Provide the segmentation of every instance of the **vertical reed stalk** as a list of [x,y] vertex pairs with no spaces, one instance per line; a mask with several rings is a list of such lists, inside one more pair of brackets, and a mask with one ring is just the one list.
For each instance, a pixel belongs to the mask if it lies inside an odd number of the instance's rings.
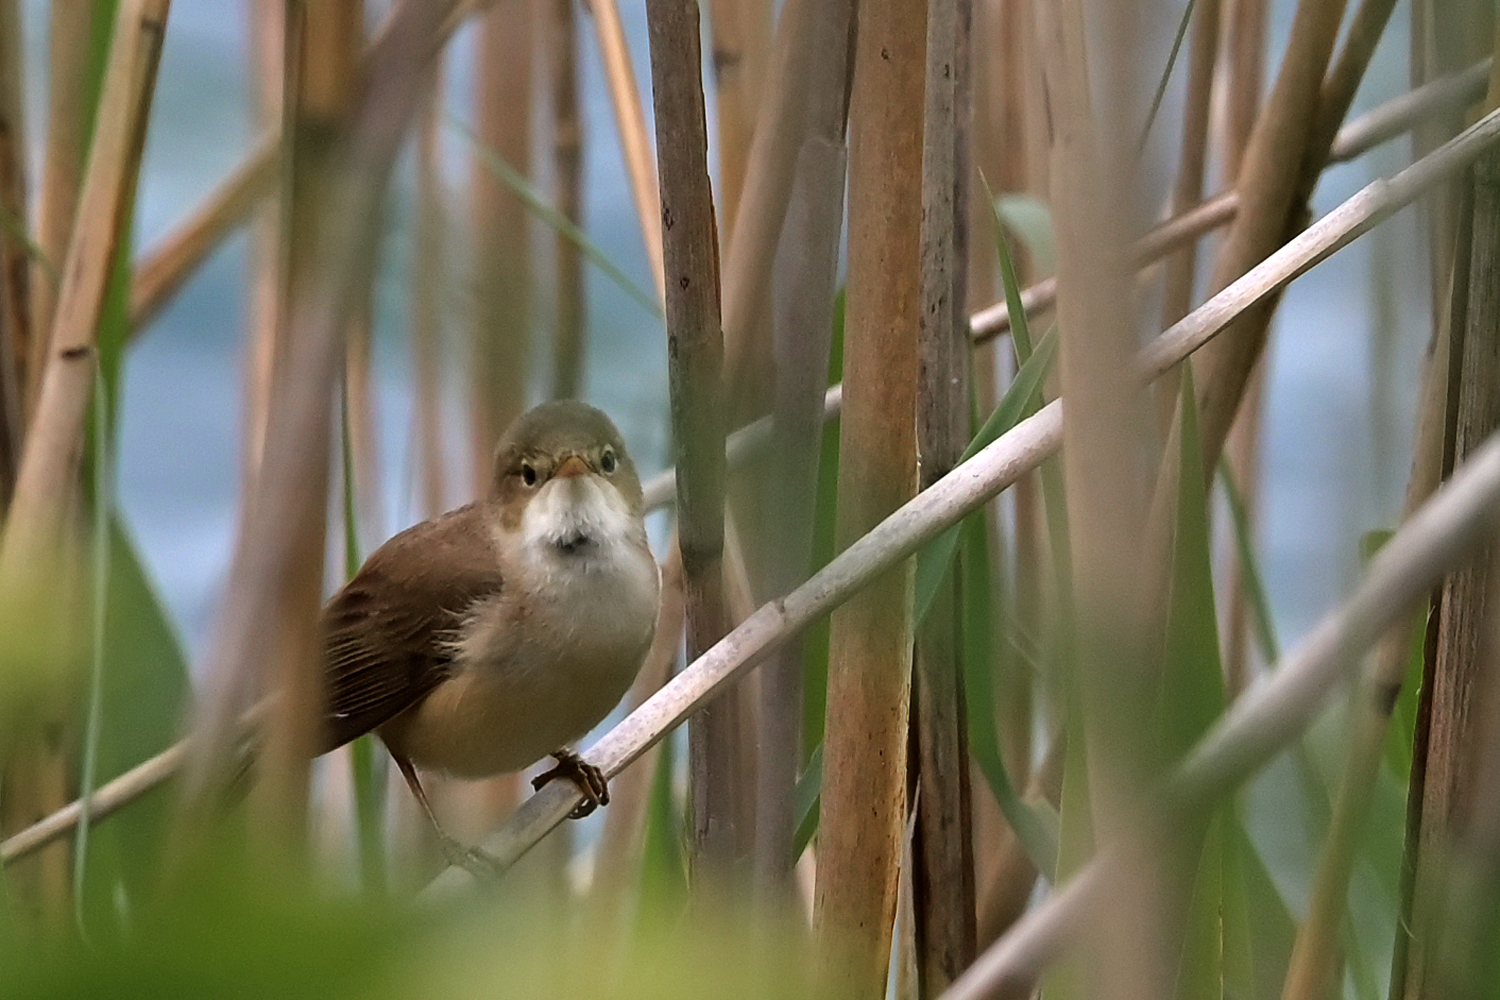
[[[1470,707],[1497,695],[1480,684],[1481,668],[1486,652],[1481,646],[1497,599],[1493,560],[1483,560],[1452,575],[1444,585],[1435,622],[1436,648],[1426,668],[1418,724],[1419,747],[1412,782],[1413,809],[1419,810],[1410,909],[1410,942],[1400,996],[1411,998],[1430,995],[1440,981],[1447,916],[1435,907],[1452,843],[1462,822],[1464,789],[1474,783],[1473,722]],[[1450,416],[1454,467],[1460,463],[1500,425],[1500,354],[1495,349],[1496,331],[1500,326],[1500,156],[1491,150],[1479,158],[1471,169],[1472,190],[1459,217],[1460,251],[1467,256],[1462,284],[1455,278],[1455,295],[1465,294],[1464,302],[1453,302],[1453,330],[1450,395],[1457,407]],[[1487,103],[1493,109],[1500,100],[1500,91],[1492,90]]]
[[26,414],[28,422],[37,402],[59,290],[60,270],[67,252],[80,194],[95,92],[88,78],[96,13],[95,3],[51,3],[50,9],[45,153],[37,203],[36,243],[47,265],[31,269],[32,336],[24,365]]
[[[697,658],[728,631],[730,624],[724,584],[724,481],[723,334],[720,315],[717,227],[707,159],[707,133],[700,65],[699,12],[696,0],[647,0],[660,190],[673,434],[677,473],[678,543],[682,564],[688,658]],[[689,725],[689,757],[694,875],[708,887],[724,883],[747,850],[751,819],[742,812],[752,787],[740,737],[741,693],[731,689],[703,709]]]
[[[276,167],[278,184],[277,197],[262,204],[252,220],[249,255],[247,335],[243,380],[242,478],[246,490],[253,490],[259,472],[269,414],[272,373],[278,351],[285,263],[282,258],[281,228],[289,186],[285,181],[288,152],[278,144]],[[286,22],[287,0],[255,0],[249,6],[249,39],[254,112],[262,132],[285,133]]]
[[[582,172],[583,126],[578,95],[577,34],[573,0],[551,0],[548,27],[549,68],[551,77],[553,183],[555,209],[575,227],[582,227]],[[582,254],[574,241],[557,232],[553,237],[555,269],[555,311],[554,362],[551,398],[574,398],[582,394],[586,330],[585,295]]]
[[[293,362],[301,346],[293,342],[292,311],[318,288],[319,244],[327,224],[322,213],[332,194],[334,160],[340,151],[332,142],[357,90],[355,75],[362,31],[362,4],[330,5],[292,3],[285,10],[285,96],[288,119],[285,176],[289,185],[284,197],[279,258],[282,262],[278,341],[282,348],[272,362],[270,434],[278,398],[285,399],[286,388],[304,375]],[[280,695],[267,720],[266,742],[251,800],[261,849],[270,857],[298,856],[305,845],[308,787],[308,762],[318,742],[317,728],[320,724],[322,641],[315,623],[322,596],[328,442],[326,430],[307,445],[324,463],[307,482],[301,502],[313,509],[301,511],[286,524],[298,543],[298,558],[282,568],[279,613],[289,619],[261,645],[265,665],[257,670],[267,690]],[[360,295],[351,288],[346,304],[357,313]],[[260,473],[269,474],[269,440]]]
[[0,578],[15,585],[38,567],[50,565],[75,493],[86,414],[95,383],[96,334],[109,278],[133,198],[170,0],[130,0],[122,5],[117,18],[88,167],[79,199],[78,217],[69,245],[35,416],[28,428],[14,499],[0,546]]
[[443,429],[440,381],[444,342],[444,304],[450,258],[445,251],[448,229],[439,141],[445,104],[444,60],[438,60],[428,101],[420,113],[417,125],[416,182],[417,198],[410,294],[416,433],[418,451],[420,511],[425,518],[447,510],[449,482]]
[[1225,93],[1224,112],[1217,142],[1221,158],[1221,168],[1225,177],[1231,179],[1238,177],[1252,130],[1259,115],[1264,68],[1268,11],[1266,0],[1229,0],[1228,14],[1224,18]]
[[[936,0],[930,5],[927,38],[922,234],[922,316],[917,414],[917,447],[922,459],[918,486],[926,490],[956,465],[968,442],[970,338],[965,310],[971,131],[971,56],[972,4],[967,0]],[[912,772],[917,793],[910,876],[918,995],[935,998],[972,962],[976,946],[974,864],[965,691],[963,685],[960,567],[954,564],[918,630],[912,696]]]
[[[873,0],[859,7],[850,126],[849,237],[844,379],[836,540],[842,549],[913,495],[916,487],[915,397],[920,309],[922,147],[927,4],[924,0]],[[912,641],[912,563],[905,559],[832,615],[815,919],[828,984],[850,996],[877,996],[883,991],[889,958],[906,799],[905,789]]]
[[[767,581],[772,593],[785,593],[803,581],[811,570],[823,420],[823,395],[829,371],[846,171],[845,137],[849,96],[854,0],[788,0],[778,38],[795,38],[800,25],[807,27],[806,45],[823,56],[810,62],[804,95],[807,133],[801,145],[774,267],[773,348],[776,370],[772,401],[774,474],[761,476],[760,497],[768,529],[762,540]],[[792,641],[760,670],[760,751],[757,762],[757,791],[755,879],[764,903],[786,902],[794,863],[795,785],[803,760],[803,646]]]
[[[88,166],[78,197],[78,212],[67,246],[62,281],[49,333],[33,340],[47,345],[36,357],[40,382],[33,418],[28,425],[11,505],[0,541],[0,597],[9,626],[39,637],[38,646],[57,658],[57,693],[66,689],[61,666],[71,661],[69,635],[76,635],[76,593],[67,574],[76,558],[71,529],[79,504],[79,473],[87,416],[97,380],[97,335],[108,285],[131,212],[169,3],[165,0],[135,0],[121,4],[114,24]],[[8,786],[24,791],[18,800],[48,814],[67,802],[64,749],[58,736],[43,737],[47,731],[64,731],[60,708],[54,707],[24,721],[21,744],[34,752],[15,762],[6,778]],[[60,908],[65,898],[61,852],[49,852],[42,890],[44,905]]]

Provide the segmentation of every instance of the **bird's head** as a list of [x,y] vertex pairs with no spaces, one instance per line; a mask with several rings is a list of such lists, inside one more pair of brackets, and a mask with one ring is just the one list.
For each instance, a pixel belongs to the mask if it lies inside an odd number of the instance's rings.
[[602,411],[577,401],[563,400],[541,404],[519,417],[504,434],[497,448],[493,486],[506,529],[520,531],[527,544],[546,546],[558,557],[589,556],[621,543],[643,541],[642,492],[639,477],[616,427]]

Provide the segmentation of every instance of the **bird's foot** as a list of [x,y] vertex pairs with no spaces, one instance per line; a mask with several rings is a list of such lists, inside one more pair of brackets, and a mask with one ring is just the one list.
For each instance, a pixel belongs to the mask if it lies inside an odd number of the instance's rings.
[[558,761],[557,765],[533,779],[533,788],[539,790],[548,783],[558,778],[565,778],[572,781],[585,798],[569,815],[570,819],[580,819],[589,815],[599,806],[609,804],[609,795],[607,781],[602,771],[596,766],[589,763],[576,753],[566,749],[561,749],[550,755]]

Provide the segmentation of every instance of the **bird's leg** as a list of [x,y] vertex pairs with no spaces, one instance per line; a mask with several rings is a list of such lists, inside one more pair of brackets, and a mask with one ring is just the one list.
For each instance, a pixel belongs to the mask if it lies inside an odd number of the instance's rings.
[[558,778],[565,778],[572,781],[585,798],[569,815],[571,819],[578,819],[588,816],[599,806],[609,804],[609,795],[607,781],[602,771],[596,766],[589,763],[576,753],[563,747],[550,755],[558,761],[557,765],[532,780],[533,788],[538,791],[545,785]]
[[481,881],[496,881],[504,871],[497,859],[477,847],[466,847],[446,832],[439,821],[420,783],[413,765],[408,759],[393,753],[392,756],[411,790],[427,816],[439,841],[442,851],[449,864],[462,868]]

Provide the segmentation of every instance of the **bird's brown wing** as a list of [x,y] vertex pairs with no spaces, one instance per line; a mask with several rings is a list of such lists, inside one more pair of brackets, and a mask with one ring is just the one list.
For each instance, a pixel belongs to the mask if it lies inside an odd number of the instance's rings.
[[503,582],[491,540],[477,508],[470,506],[405,530],[376,550],[362,568],[326,605],[322,617],[325,639],[328,710],[323,753],[380,726],[415,703],[451,674],[452,641],[476,602],[499,594]]

